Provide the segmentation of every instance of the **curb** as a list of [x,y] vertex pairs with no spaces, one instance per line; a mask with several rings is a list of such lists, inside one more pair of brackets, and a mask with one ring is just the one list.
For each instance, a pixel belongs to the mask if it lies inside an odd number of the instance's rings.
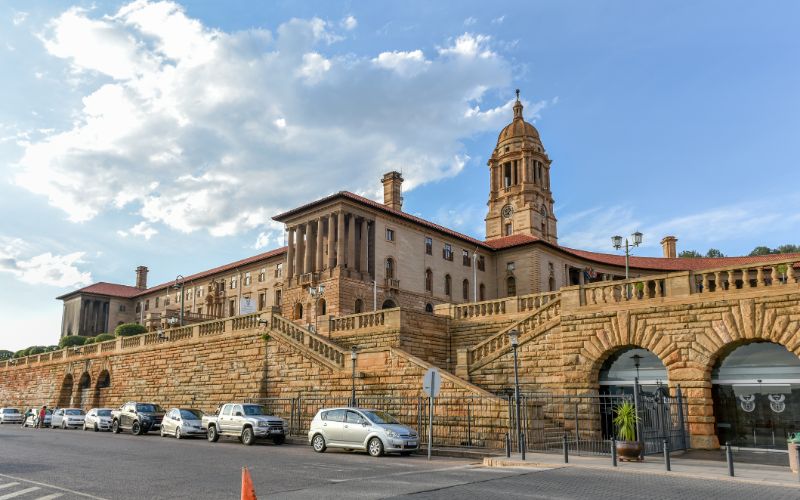
[[[431,452],[432,456],[456,458],[464,458],[479,461],[485,460],[492,457],[492,452],[487,451],[460,449],[436,448],[432,448]],[[285,443],[291,445],[309,446],[307,439],[299,436],[286,437]],[[413,453],[416,455],[427,455],[427,448],[420,448]]]

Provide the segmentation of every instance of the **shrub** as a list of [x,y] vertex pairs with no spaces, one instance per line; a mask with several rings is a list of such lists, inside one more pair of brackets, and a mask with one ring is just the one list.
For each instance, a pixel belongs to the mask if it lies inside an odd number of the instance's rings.
[[128,323],[117,326],[114,332],[115,336],[120,337],[124,337],[138,335],[147,332],[146,328],[142,325],[134,323]]
[[14,353],[10,351],[6,350],[0,350],[0,361],[5,360],[11,359],[14,355]]
[[59,342],[59,348],[63,348],[83,345],[85,343],[86,337],[82,336],[64,336]]
[[639,420],[639,419],[634,406],[631,402],[627,401],[618,405],[614,409],[615,414],[613,422],[617,428],[617,438],[622,441],[635,441],[636,437],[636,424]]
[[86,345],[95,343],[95,337],[86,337],[84,341],[83,345]]
[[45,348],[45,352],[51,352],[59,350],[61,348],[57,345],[50,345]]
[[34,355],[44,353],[46,348],[43,346],[30,346],[27,351],[27,355]]
[[103,333],[98,335],[94,338],[95,343],[106,342],[104,341],[114,340],[115,336],[112,334],[107,333]]
[[13,358],[19,358],[23,357],[27,355],[27,348],[25,349],[20,350],[16,351],[13,355]]

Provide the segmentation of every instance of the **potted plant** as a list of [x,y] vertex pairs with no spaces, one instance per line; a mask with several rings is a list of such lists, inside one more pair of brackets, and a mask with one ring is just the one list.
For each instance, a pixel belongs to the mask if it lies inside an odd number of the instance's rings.
[[787,439],[789,459],[790,468],[793,473],[798,473],[799,466],[798,461],[797,450],[800,445],[800,432],[789,433],[789,438]]
[[617,430],[616,434],[617,436],[616,447],[617,455],[620,460],[637,461],[641,461],[642,443],[636,440],[636,425],[639,420],[636,410],[632,402],[626,401],[614,407],[615,416],[613,422]]

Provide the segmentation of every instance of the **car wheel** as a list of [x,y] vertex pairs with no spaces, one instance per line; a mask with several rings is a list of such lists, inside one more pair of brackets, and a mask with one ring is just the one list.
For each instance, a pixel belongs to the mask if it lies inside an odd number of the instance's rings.
[[94,432],[99,432],[99,428],[97,423],[95,423],[93,428]]
[[120,432],[119,422],[116,420],[115,419],[112,423],[112,433],[117,434],[121,433]]
[[248,446],[252,445],[255,441],[255,435],[253,429],[249,427],[247,427],[242,431],[241,436],[242,444]]
[[164,431],[164,427],[162,426],[159,433],[160,437],[165,437],[166,435]]
[[273,438],[273,443],[276,445],[280,445],[284,444],[285,440],[285,436],[284,436],[280,435],[282,436],[277,436]]
[[327,448],[324,437],[320,434],[316,434],[312,440],[312,446],[315,452],[321,453],[325,452],[326,448]]
[[380,438],[374,437],[369,441],[368,446],[368,451],[371,456],[375,457],[379,457],[383,455],[384,451],[384,447],[382,442]]
[[182,439],[181,431],[180,427],[176,427],[175,434],[175,438],[179,440]]
[[131,432],[133,435],[137,435],[137,436],[142,434],[142,428],[139,422],[138,421],[134,421],[131,427]]
[[207,434],[207,438],[209,442],[213,442],[214,443],[218,441],[219,437],[216,427],[212,425],[208,427]]

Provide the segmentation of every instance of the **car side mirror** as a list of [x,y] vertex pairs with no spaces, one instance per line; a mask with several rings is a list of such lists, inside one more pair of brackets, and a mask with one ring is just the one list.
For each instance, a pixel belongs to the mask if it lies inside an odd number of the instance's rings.
[[241,417],[242,416],[243,416],[242,412],[235,412],[235,416]]
[[368,427],[369,426],[369,422],[365,421],[363,421],[361,422],[364,427]]

